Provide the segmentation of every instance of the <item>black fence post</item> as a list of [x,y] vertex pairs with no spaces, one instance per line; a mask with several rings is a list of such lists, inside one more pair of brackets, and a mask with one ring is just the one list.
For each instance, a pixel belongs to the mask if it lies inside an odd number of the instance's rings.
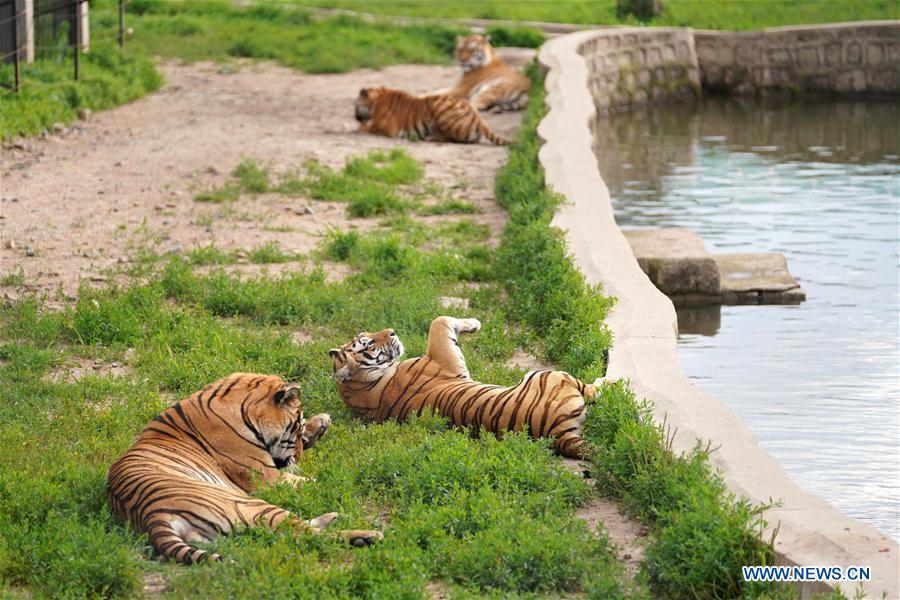
[[119,42],[120,48],[124,48],[125,40],[125,0],[119,0],[118,3],[119,29]]
[[72,0],[74,13],[73,24],[75,28],[74,68],[74,79],[79,81],[80,61],[81,39],[80,4],[80,0]]
[[20,58],[19,23],[19,14],[17,10],[18,4],[13,4],[14,13],[13,26],[14,32],[13,36],[14,46],[14,90],[17,95],[19,93],[20,81],[20,69],[19,62]]

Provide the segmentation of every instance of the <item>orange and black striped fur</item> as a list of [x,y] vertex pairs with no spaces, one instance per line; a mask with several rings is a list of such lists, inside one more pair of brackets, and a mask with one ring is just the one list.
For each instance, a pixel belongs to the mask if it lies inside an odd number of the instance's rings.
[[457,61],[463,70],[463,75],[458,84],[446,93],[451,96],[468,99],[477,110],[493,109],[498,112],[520,110],[526,108],[531,80],[521,72],[505,64],[495,53],[490,43],[490,36],[476,35],[457,36],[455,55]]
[[520,383],[511,387],[482,384],[471,379],[458,342],[457,334],[474,332],[481,328],[478,319],[460,319],[443,316],[434,320],[430,326],[426,356],[397,362],[403,351],[403,345],[393,330],[389,329],[374,333],[363,333],[339,349],[330,350],[338,391],[346,404],[358,415],[381,422],[391,418],[402,420],[412,413],[421,414],[424,407],[429,407],[461,428],[482,427],[498,435],[507,430],[519,431],[527,427],[532,437],[554,437],[556,450],[562,455],[578,458],[583,456],[582,424],[584,420],[586,402],[594,402],[596,387],[584,383],[562,371],[536,371],[528,373]]
[[[226,534],[237,527],[264,526],[272,528],[289,519],[301,529],[318,533],[337,517],[337,513],[329,513],[305,522],[286,510],[250,496],[256,480],[266,483],[285,481],[296,484],[304,479],[279,469],[293,464],[304,448],[311,447],[325,432],[332,421],[327,414],[320,414],[304,422],[298,387],[289,387],[277,376],[236,373],[206,387],[164,411],[148,424],[133,446],[110,467],[108,474],[108,494],[112,506],[121,520],[148,534],[151,544],[163,556],[188,564],[221,557],[187,544],[194,542],[209,542],[217,534]],[[383,537],[376,531],[345,531],[340,534],[354,545],[364,545]]]
[[392,137],[410,137],[414,135],[420,139],[466,143],[476,143],[482,136],[495,145],[509,145],[510,141],[492,131],[477,111],[467,100],[439,94],[417,97],[400,90],[380,88],[362,88],[356,101],[355,114],[362,131]]

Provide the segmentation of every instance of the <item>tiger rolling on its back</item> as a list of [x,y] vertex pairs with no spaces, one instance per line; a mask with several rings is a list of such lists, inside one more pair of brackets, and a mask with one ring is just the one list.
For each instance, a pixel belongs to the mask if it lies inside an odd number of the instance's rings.
[[397,362],[405,349],[395,332],[389,329],[374,333],[363,333],[340,348],[330,351],[338,390],[345,403],[358,415],[382,422],[391,418],[402,420],[428,406],[460,428],[482,427],[498,435],[507,430],[520,431],[526,428],[533,437],[553,437],[555,450],[563,455],[580,459],[585,454],[581,432],[586,403],[595,401],[596,389],[561,371],[536,371],[528,373],[520,383],[510,387],[482,384],[471,379],[457,339],[459,333],[474,332],[481,328],[478,320],[442,316],[434,320],[430,326],[426,356]]
[[[279,377],[265,375],[236,373],[206,387],[164,411],[148,424],[132,447],[109,468],[107,494],[118,517],[140,531],[148,533],[151,544],[163,556],[188,564],[221,558],[188,544],[195,542],[207,542],[240,526],[249,527],[260,525],[273,528],[287,520],[303,530],[318,533],[337,517],[337,513],[329,513],[305,522],[285,510],[249,495],[253,491],[255,474],[264,484],[284,481],[295,485],[303,479],[279,469],[292,465],[305,448],[310,448],[325,432],[332,421],[327,414],[316,415],[306,422],[303,418],[298,387],[287,387]],[[341,536],[357,547],[383,538],[379,531],[341,531]]]
[[463,70],[463,76],[457,85],[445,93],[451,96],[468,99],[477,110],[511,111],[524,109],[527,103],[531,80],[521,72],[505,64],[496,54],[490,43],[490,36],[473,34],[468,36],[458,36],[455,52],[456,59]]
[[417,97],[400,90],[380,87],[361,89],[355,105],[355,116],[362,131],[392,137],[410,137],[414,135],[423,140],[445,141],[465,143],[477,143],[482,136],[495,145],[509,145],[509,140],[493,132],[478,112],[467,100],[439,94]]

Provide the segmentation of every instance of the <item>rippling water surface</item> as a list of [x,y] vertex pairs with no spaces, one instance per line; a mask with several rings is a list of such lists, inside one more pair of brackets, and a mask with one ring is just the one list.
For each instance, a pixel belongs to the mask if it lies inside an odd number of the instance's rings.
[[807,301],[799,306],[742,306],[679,310],[679,356],[683,371],[701,387],[737,412],[748,424],[761,444],[779,460],[798,485],[832,502],[842,510],[900,539],[900,261],[900,104],[880,102],[811,102],[772,109],[728,100],[707,100],[694,109],[657,108],[649,112],[618,115],[596,122],[596,148],[599,164],[612,196],[618,222],[623,228],[689,227],[700,235],[712,253],[777,251],[786,254],[789,268],[807,293]]

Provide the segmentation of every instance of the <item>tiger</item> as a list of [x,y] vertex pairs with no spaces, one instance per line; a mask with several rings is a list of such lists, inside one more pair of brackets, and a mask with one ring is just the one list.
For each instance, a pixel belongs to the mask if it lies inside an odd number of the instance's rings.
[[[247,373],[234,373],[207,386],[162,412],[149,423],[132,446],[108,469],[107,492],[110,503],[119,520],[148,535],[153,548],[164,557],[186,564],[221,560],[221,556],[190,545],[194,542],[209,542],[218,534],[226,534],[238,527],[266,526],[273,529],[287,520],[300,530],[318,534],[340,515],[332,512],[305,521],[281,508],[250,496],[257,481],[269,484],[283,481],[295,486],[305,479],[280,469],[294,465],[298,457],[324,435],[331,423],[330,415],[322,413],[304,421],[299,387],[286,385],[280,377]],[[354,546],[363,546],[384,539],[380,531],[350,530],[338,534]]]
[[526,428],[533,438],[552,437],[555,450],[565,457],[584,458],[586,448],[581,433],[587,403],[594,403],[597,395],[596,383],[587,385],[564,371],[543,370],[528,372],[519,384],[509,387],[483,384],[472,380],[458,342],[458,334],[477,332],[481,326],[479,320],[440,316],[430,323],[426,356],[399,361],[404,352],[404,346],[394,330],[387,329],[373,333],[364,332],[342,346],[328,351],[333,363],[333,374],[340,397],[357,416],[383,422],[392,418],[402,422],[413,413],[420,414],[427,407],[450,420],[453,425],[462,429],[482,427],[500,437],[505,430],[521,431]]
[[509,145],[511,141],[495,133],[467,100],[443,95],[414,96],[403,91],[382,87],[361,89],[355,105],[355,116],[360,125],[360,130],[389,137],[411,137],[415,135],[420,139],[466,143],[477,143],[482,136],[495,145]]
[[504,63],[495,53],[490,43],[490,36],[475,34],[456,38],[455,58],[463,70],[463,76],[456,86],[446,92],[450,96],[468,99],[477,110],[485,110],[492,109],[497,112],[523,110],[527,104],[531,81],[526,75]]

